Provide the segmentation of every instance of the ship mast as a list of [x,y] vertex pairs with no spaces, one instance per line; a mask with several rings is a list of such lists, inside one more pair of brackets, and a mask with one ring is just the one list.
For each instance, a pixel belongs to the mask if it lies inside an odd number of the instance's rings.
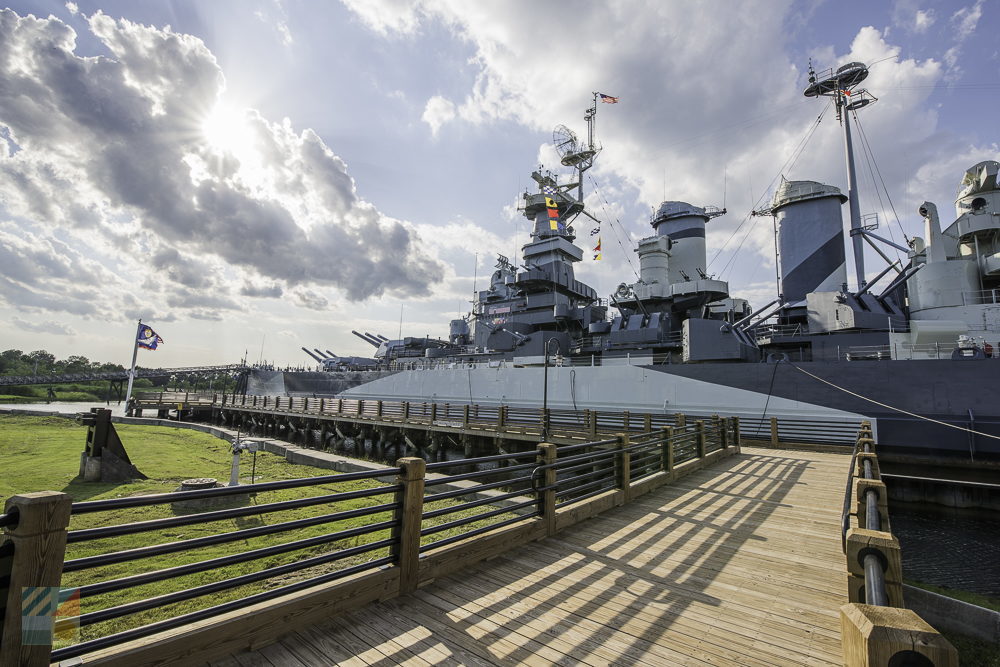
[[809,69],[809,85],[803,94],[808,97],[824,96],[832,98],[836,109],[837,117],[844,129],[844,136],[848,182],[848,189],[852,243],[858,291],[862,290],[866,285],[864,264],[864,242],[866,230],[862,224],[860,210],[849,113],[877,100],[864,90],[853,90],[869,75],[869,70],[863,63],[853,62],[834,70],[828,70],[817,75],[810,62]]

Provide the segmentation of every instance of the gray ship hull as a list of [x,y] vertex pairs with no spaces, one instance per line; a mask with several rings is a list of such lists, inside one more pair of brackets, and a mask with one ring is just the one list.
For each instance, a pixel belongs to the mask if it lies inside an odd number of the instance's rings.
[[[1000,361],[916,360],[908,361],[803,362],[772,364],[710,363],[700,364],[572,366],[548,368],[548,407],[556,409],[630,410],[636,412],[737,415],[748,418],[771,417],[851,422],[864,418],[872,419],[881,448],[888,453],[982,460],[1000,460],[1000,440],[958,429],[970,429],[1000,438],[1000,408],[994,389]],[[518,367],[504,364],[493,367],[459,367],[406,371],[368,382],[340,393],[345,398],[448,402],[540,407],[545,373],[541,367]]]

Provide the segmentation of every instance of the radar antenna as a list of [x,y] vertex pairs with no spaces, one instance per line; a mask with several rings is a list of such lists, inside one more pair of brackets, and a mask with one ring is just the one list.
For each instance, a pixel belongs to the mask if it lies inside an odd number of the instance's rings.
[[847,111],[856,111],[878,100],[865,90],[856,90],[857,86],[869,76],[869,69],[864,63],[852,62],[835,69],[828,69],[817,74],[810,59],[808,74],[809,84],[803,94],[808,97],[830,97],[836,108],[837,119],[841,122],[844,129],[846,160],[847,166],[851,228],[850,233],[852,241],[858,291],[862,290],[866,285],[864,265],[864,249],[863,242],[866,238],[866,231],[861,219],[849,115]]
[[[587,123],[587,140],[585,144],[581,144],[575,133],[564,125],[560,124],[553,131],[553,143],[559,156],[561,165],[574,168],[577,172],[577,201],[583,203],[583,173],[592,167],[595,157],[603,149],[600,145],[595,143],[594,135],[597,111],[597,100],[600,96],[604,101],[619,102],[617,98],[594,92],[592,105],[585,112],[584,119]],[[564,185],[563,190],[568,189]]]

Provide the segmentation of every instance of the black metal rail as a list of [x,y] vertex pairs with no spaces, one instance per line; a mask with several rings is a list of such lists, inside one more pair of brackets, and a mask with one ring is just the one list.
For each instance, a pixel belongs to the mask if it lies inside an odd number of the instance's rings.
[[[370,471],[261,483],[243,486],[72,503],[73,517],[195,500],[208,500],[304,488],[322,491],[310,496],[70,531],[67,538],[74,551],[92,541],[147,534],[148,544],[96,554],[89,550],[63,561],[64,574],[111,566],[106,577],[96,581],[90,576],[78,589],[86,611],[74,620],[81,629],[217,594],[238,595],[245,586],[275,581],[277,586],[230,601],[54,650],[52,661],[63,660],[246,607],[353,574],[399,564],[407,469],[405,465]],[[557,508],[580,502],[668,468],[724,446],[735,433],[727,421],[719,425],[681,426],[567,446],[428,464],[421,482],[424,489],[416,552],[425,555],[468,538],[483,535],[541,516],[546,503]],[[270,523],[191,537],[179,536],[175,529],[253,516],[262,517],[308,508],[320,510],[307,516],[295,515]],[[194,575],[202,578],[148,597],[126,591]],[[246,542],[246,547],[215,554],[196,554],[199,548]],[[249,545],[254,537],[288,535],[287,541]],[[150,559],[143,571],[122,570],[120,564]],[[157,562],[154,557],[185,553],[179,564]],[[15,525],[16,513],[0,515],[2,525]],[[368,488],[344,490],[344,483],[364,482]],[[328,524],[333,528],[296,534],[298,530]],[[225,569],[258,563],[253,571]],[[361,526],[342,523],[350,519],[363,519]],[[214,581],[203,578],[209,572],[218,572]],[[287,584],[286,579],[301,574],[303,578]]]
[[[850,465],[850,470],[842,515],[842,543],[846,552],[847,531],[850,527],[850,507],[852,503],[855,476],[868,480],[876,479],[870,457],[864,457],[859,472],[857,463],[858,453],[873,454],[871,431],[864,428],[857,433],[855,450]],[[865,549],[859,554],[864,572],[864,603],[876,606],[888,606],[889,602],[886,585],[885,574],[887,563],[885,556],[876,549]],[[864,491],[863,495],[865,506],[865,530],[882,531],[882,526],[878,491],[869,485]]]

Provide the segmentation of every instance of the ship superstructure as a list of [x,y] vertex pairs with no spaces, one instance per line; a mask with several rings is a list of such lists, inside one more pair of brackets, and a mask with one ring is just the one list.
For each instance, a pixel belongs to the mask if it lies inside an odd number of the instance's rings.
[[[383,370],[397,371],[343,392],[344,397],[528,406],[676,412],[852,422],[872,418],[883,446],[902,452],[1000,459],[1000,396],[995,379],[1000,363],[993,351],[1000,348],[1000,189],[997,161],[979,162],[962,177],[956,204],[957,219],[943,229],[933,202],[920,206],[925,235],[902,246],[880,236],[859,211],[850,117],[876,100],[858,86],[869,74],[863,63],[853,63],[818,75],[811,69],[807,97],[830,97],[844,133],[848,189],[813,181],[782,179],[763,214],[774,220],[778,258],[778,286],[774,300],[755,312],[721,280],[707,272],[705,230],[725,209],[673,200],[662,202],[650,220],[652,234],[637,243],[639,270],[635,282],[622,282],[606,300],[575,277],[574,264],[584,258],[572,224],[586,215],[582,178],[601,150],[593,135],[597,102],[586,111],[587,140],[582,142],[561,125],[553,135],[562,163],[574,176],[561,183],[558,175],[539,169],[531,174],[537,190],[523,194],[521,210],[533,227],[518,263],[500,255],[487,288],[477,292],[470,315],[451,321],[448,339],[380,340],[375,356]],[[887,263],[870,277],[864,264],[864,244],[874,247]],[[890,261],[886,246],[906,254],[906,261]],[[854,276],[849,280],[848,250],[853,257]]]

